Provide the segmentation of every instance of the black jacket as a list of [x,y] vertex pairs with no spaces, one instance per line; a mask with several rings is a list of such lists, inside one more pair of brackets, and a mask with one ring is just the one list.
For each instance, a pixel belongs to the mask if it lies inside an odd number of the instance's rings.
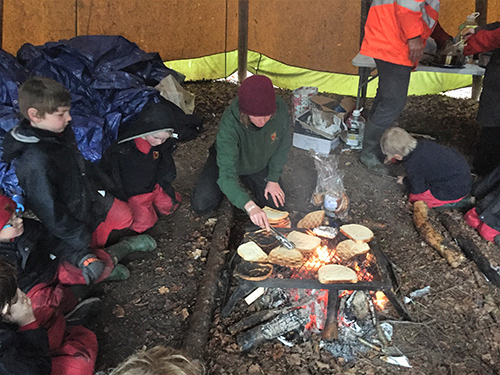
[[476,211],[480,219],[489,226],[499,231],[500,231],[500,167],[498,167],[488,175],[474,184],[471,192],[477,198]]
[[19,332],[17,325],[6,323],[0,321],[0,375],[51,375],[51,359],[49,351],[49,344],[46,330],[41,328]]
[[40,222],[36,220],[24,218],[24,233],[10,242],[0,242],[0,256],[4,257],[17,268],[18,286],[22,291],[26,293],[35,285],[41,283],[50,281],[55,275],[58,264],[58,256],[62,253],[61,241],[55,237],[49,234]]
[[109,189],[109,184],[105,184],[104,176],[95,165],[84,159],[77,147],[74,134],[70,125],[60,134],[32,127],[27,120],[24,120],[7,134],[3,143],[3,157],[6,162],[14,161],[14,165],[19,184],[26,194],[26,206],[35,213],[52,235],[66,242],[67,248],[63,256],[76,265],[81,258],[88,253],[92,233],[105,218],[113,203],[113,198],[108,192],[104,197],[97,191]]
[[[479,29],[484,33],[477,32],[470,38],[477,39],[483,48],[481,52],[490,52],[491,56],[489,61],[485,68],[485,72],[483,80],[483,86],[479,104],[477,119],[482,126],[489,127],[500,127],[500,52],[498,36],[499,34],[500,22],[496,22],[484,26]],[[488,39],[487,32],[491,34]]]
[[112,178],[114,187],[111,193],[120,199],[125,200],[133,196],[152,192],[156,184],[160,185],[165,192],[175,201],[175,192],[170,183],[176,178],[176,168],[172,154],[177,147],[175,138],[170,137],[162,144],[151,148],[147,154],[142,153],[136,146],[134,140],[161,131],[168,131],[175,134],[178,123],[178,118],[169,106],[163,103],[153,103],[146,106],[132,125],[120,133],[117,141],[106,150],[101,161],[101,168]]
[[457,150],[426,140],[418,140],[416,148],[403,159],[405,170],[407,174],[403,181],[411,194],[419,194],[430,190],[433,196],[440,200],[453,200],[461,198],[465,196],[470,192],[472,184],[472,179],[467,161]]

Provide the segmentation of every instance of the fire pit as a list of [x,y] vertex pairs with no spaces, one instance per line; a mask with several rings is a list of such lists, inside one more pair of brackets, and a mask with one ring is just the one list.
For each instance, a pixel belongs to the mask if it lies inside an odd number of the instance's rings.
[[[222,311],[222,317],[228,317],[238,301],[257,288],[261,287],[272,288],[327,290],[327,316],[322,332],[323,340],[331,340],[338,338],[338,330],[337,313],[340,301],[339,291],[378,291],[383,292],[400,316],[406,320],[412,320],[406,309],[396,296],[394,292],[397,282],[392,268],[385,255],[381,250],[376,240],[372,240],[369,244],[371,248],[369,252],[355,257],[346,262],[342,262],[335,249],[337,244],[347,238],[339,233],[334,239],[322,238],[321,244],[316,250],[305,256],[304,262],[297,268],[291,268],[275,265],[272,273],[268,278],[259,281],[247,280],[238,277],[240,283],[225,305]],[[346,266],[357,272],[358,282],[327,284],[320,283],[317,279],[317,270],[325,264],[338,264]],[[245,241],[252,240],[265,250],[270,249],[280,244],[274,236],[263,230],[248,230],[245,235]],[[312,234],[311,230],[282,228],[276,228],[280,233],[285,235],[294,230]],[[296,311],[294,319],[304,320],[300,313]]]

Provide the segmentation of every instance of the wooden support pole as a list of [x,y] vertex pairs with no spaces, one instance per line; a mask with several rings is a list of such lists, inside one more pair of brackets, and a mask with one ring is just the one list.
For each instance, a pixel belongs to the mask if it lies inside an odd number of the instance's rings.
[[4,49],[3,48],[3,14],[3,9],[4,1],[2,0],[0,0],[0,48]]
[[247,72],[248,37],[248,30],[249,0],[239,0],[238,5],[239,5],[238,12],[238,80],[240,83],[246,78]]
[[327,316],[323,330],[322,335],[323,340],[331,341],[338,339],[338,312],[340,304],[339,291],[337,290],[329,290],[328,295],[327,312]]

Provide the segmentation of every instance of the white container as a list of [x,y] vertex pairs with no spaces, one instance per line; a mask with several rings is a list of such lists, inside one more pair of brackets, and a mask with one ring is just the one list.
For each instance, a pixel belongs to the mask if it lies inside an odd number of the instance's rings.
[[352,113],[352,115],[347,119],[346,123],[348,132],[346,140],[346,145],[351,149],[355,149],[359,150],[362,149],[366,123],[365,119],[361,115],[361,111],[364,109],[355,109]]

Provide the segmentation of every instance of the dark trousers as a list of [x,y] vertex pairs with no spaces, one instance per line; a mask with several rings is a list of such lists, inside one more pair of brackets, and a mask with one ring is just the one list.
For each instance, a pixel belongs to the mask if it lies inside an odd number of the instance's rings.
[[[223,194],[217,183],[219,175],[219,171],[216,158],[216,152],[215,145],[212,145],[209,150],[209,156],[197,180],[192,196],[192,207],[195,212],[200,215],[206,214],[218,208],[223,198]],[[261,207],[266,206],[279,209],[274,203],[271,197],[267,200],[264,196],[264,191],[267,183],[268,167],[256,173],[248,175],[242,175],[238,177],[245,187],[249,189],[255,203]]]
[[412,67],[395,64],[375,59],[378,73],[378,86],[376,95],[371,110],[370,121],[379,128],[387,128],[393,126],[394,122],[404,109],[407,99],[407,94]]
[[500,127],[482,127],[477,144],[476,145],[472,163],[474,168],[475,173],[481,176],[485,176],[487,175],[500,165]]

